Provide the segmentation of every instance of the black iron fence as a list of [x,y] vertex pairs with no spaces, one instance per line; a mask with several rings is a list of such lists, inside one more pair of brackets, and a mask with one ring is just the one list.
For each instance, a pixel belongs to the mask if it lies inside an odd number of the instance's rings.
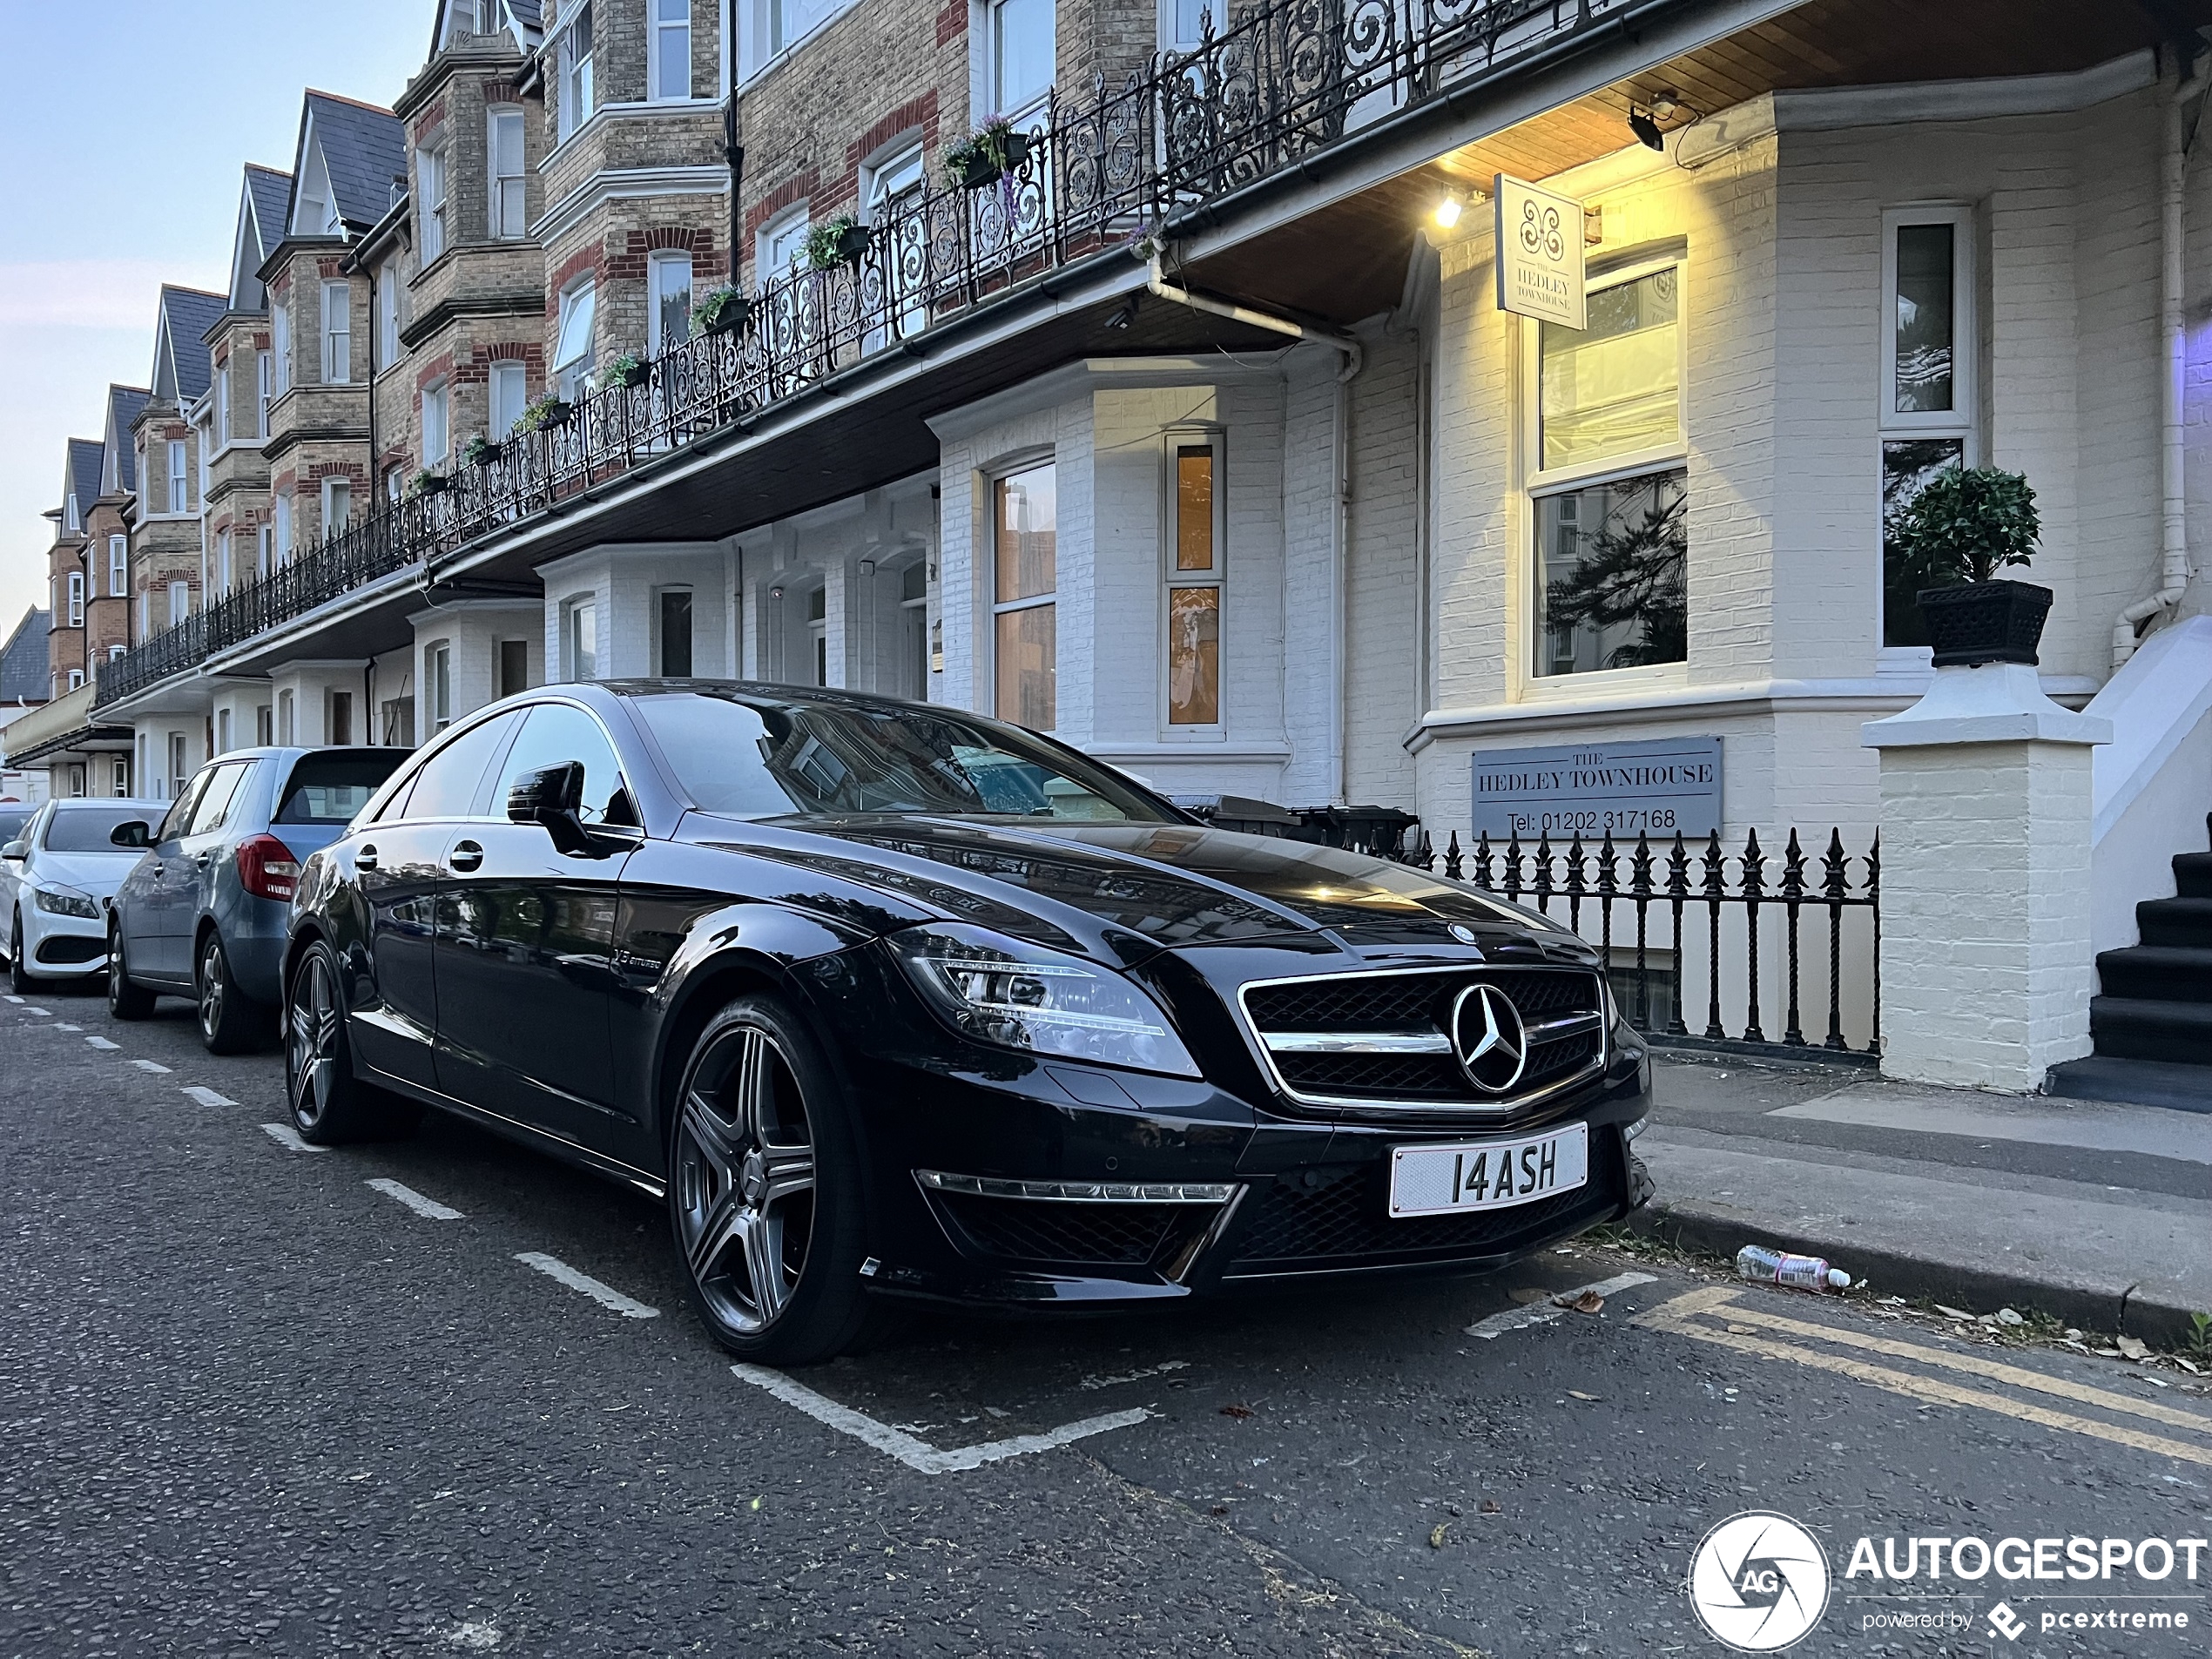
[[[1835,828],[1822,852],[1809,854],[1792,828],[1778,857],[1764,847],[1755,829],[1730,853],[1716,833],[1700,843],[1679,835],[1656,844],[1641,833],[1631,846],[1608,834],[1593,846],[1576,835],[1562,848],[1543,835],[1530,847],[1514,836],[1501,846],[1482,833],[1468,852],[1454,830],[1440,854],[1425,831],[1401,850],[1361,847],[1473,884],[1552,916],[1600,948],[1626,1013],[1640,1031],[1663,1037],[1876,1056],[1880,1053],[1880,853],[1878,833],[1861,855],[1850,853]],[[1816,995],[1824,1000],[1825,1031],[1807,1035],[1803,992],[1810,972]],[[1784,1004],[1780,1035],[1769,1036],[1764,1004],[1769,983],[1762,953]],[[1692,968],[1702,969],[1704,1022],[1692,1029]]]
[[1273,0],[1241,10],[1190,51],[1164,53],[1117,89],[1097,81],[1085,100],[1053,103],[996,176],[933,183],[876,215],[826,266],[777,273],[699,334],[610,382],[538,408],[528,428],[312,548],[100,669],[98,703],[111,703],[311,610],[368,580],[444,555],[655,456],[693,442],[1065,265],[1123,244],[1145,253],[1190,209],[1290,167],[1380,116],[1422,101],[1474,71],[1509,64],[1570,35],[1653,9],[1664,0]]

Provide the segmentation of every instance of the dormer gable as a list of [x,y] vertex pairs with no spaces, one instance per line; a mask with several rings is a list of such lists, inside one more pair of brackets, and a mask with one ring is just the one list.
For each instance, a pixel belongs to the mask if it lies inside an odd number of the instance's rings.
[[307,238],[357,235],[371,228],[389,212],[392,203],[391,180],[406,171],[406,140],[403,125],[388,110],[312,90],[306,93],[285,234]]
[[108,409],[101,464],[100,493],[103,496],[135,493],[137,487],[137,469],[132,429],[138,415],[151,399],[151,389],[111,385],[108,389]]
[[[469,38],[508,35],[518,47],[525,46],[528,24],[535,21],[536,7],[517,7],[504,0],[441,0],[435,21],[430,55],[434,56]],[[519,14],[526,10],[533,16],[527,21]]]
[[245,171],[227,297],[230,310],[250,313],[266,310],[266,293],[257,273],[272,249],[282,239],[293,181],[292,175],[273,169],[249,165]]
[[205,395],[210,381],[210,354],[204,337],[225,309],[225,297],[206,292],[164,285],[160,292],[151,386],[154,402],[182,410]]
[[304,123],[300,148],[300,162],[295,175],[292,214],[287,234],[307,237],[341,235],[344,229],[343,218],[336,202],[313,111]]
[[101,492],[104,446],[98,441],[78,438],[67,441],[63,505],[59,523],[60,535],[70,537],[82,536],[91,506]]

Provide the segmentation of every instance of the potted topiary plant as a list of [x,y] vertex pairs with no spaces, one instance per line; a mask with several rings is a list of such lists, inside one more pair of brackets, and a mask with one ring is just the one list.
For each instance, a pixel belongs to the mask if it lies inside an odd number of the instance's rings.
[[692,312],[693,322],[708,334],[718,334],[732,332],[742,327],[750,316],[752,301],[734,287],[725,285],[709,292],[698,301]]
[[632,388],[644,384],[648,377],[647,366],[633,354],[624,353],[610,362],[601,374],[600,382],[604,388]]
[[993,117],[966,138],[948,148],[942,159],[947,177],[955,187],[971,191],[983,189],[1019,167],[1027,158],[1035,143],[1032,135],[1016,129],[1005,118]]
[[813,229],[808,233],[806,244],[808,265],[815,271],[829,271],[841,265],[857,265],[867,249],[870,235],[869,227],[858,222],[852,215],[842,215]]
[[2049,588],[1999,577],[2000,570],[2029,565],[2040,529],[2033,490],[2023,475],[1986,467],[1949,470],[1932,478],[1889,523],[1889,540],[1903,560],[1906,582],[1921,583],[1916,601],[1928,631],[1935,665],[2037,664],[2037,647],[2054,597]]
[[502,452],[500,444],[486,435],[478,435],[471,440],[464,449],[463,459],[468,464],[482,469],[489,467],[498,461]]
[[425,469],[418,471],[412,480],[412,488],[415,494],[426,496],[442,493],[448,489],[450,482],[447,476]]

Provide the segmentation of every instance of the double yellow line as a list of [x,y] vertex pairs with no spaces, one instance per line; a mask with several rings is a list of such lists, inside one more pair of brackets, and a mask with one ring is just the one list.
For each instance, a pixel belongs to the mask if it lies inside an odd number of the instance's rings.
[[[1739,1304],[1739,1288],[1722,1285],[1688,1292],[1636,1317],[1631,1323],[1751,1355],[1822,1370],[1929,1404],[1983,1409],[2034,1424],[2198,1464],[2212,1466],[2212,1418],[2053,1377],[2001,1361],[1780,1315]],[[1902,1359],[2204,1436],[2203,1443],[2184,1440],[2036,1403],[1777,1339],[1767,1332],[1806,1339],[1837,1347]]]

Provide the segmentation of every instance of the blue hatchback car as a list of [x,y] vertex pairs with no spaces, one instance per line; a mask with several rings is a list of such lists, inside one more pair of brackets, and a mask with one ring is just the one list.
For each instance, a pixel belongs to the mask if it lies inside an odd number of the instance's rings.
[[199,770],[172,804],[113,901],[108,961],[110,1012],[121,1020],[145,1019],[162,993],[194,998],[202,1042],[213,1053],[236,1052],[253,1046],[268,1035],[280,1000],[281,962],[293,888],[304,860],[331,841],[411,752],[402,749],[269,747],[226,752]]

